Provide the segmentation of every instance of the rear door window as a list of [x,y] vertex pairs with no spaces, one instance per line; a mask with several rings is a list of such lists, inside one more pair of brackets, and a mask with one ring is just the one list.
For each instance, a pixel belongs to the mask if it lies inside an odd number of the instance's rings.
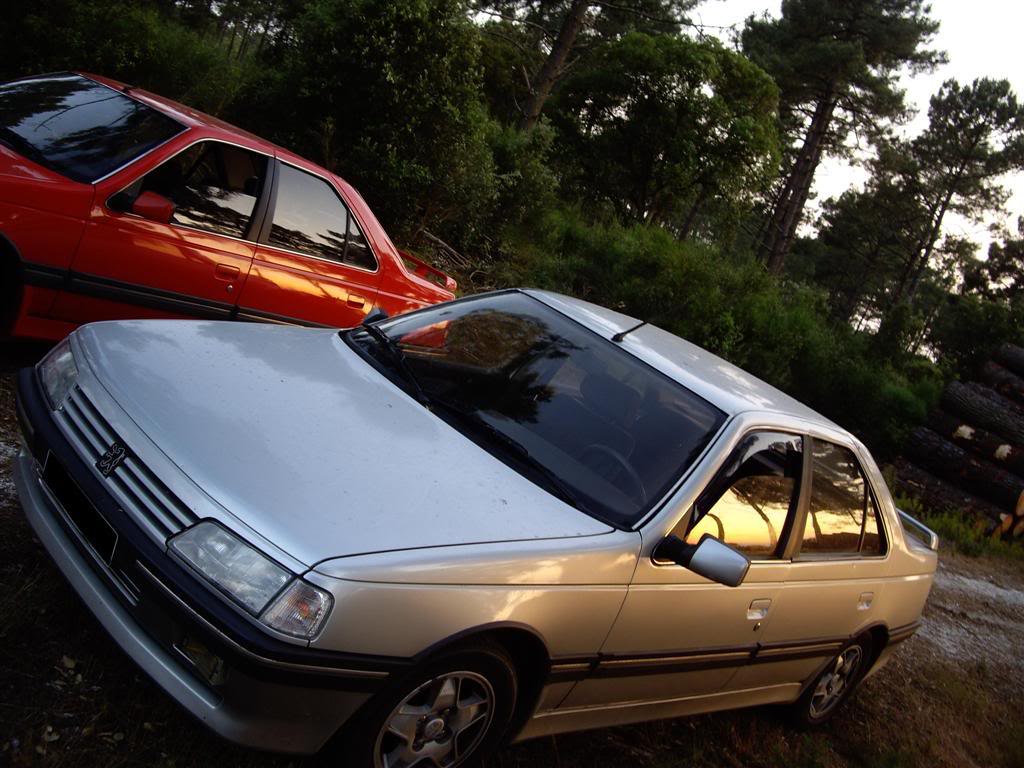
[[314,175],[283,163],[280,167],[274,215],[269,240],[271,245],[292,251],[372,271],[377,267],[376,259],[357,223],[330,184]]
[[814,557],[880,555],[884,553],[884,543],[879,523],[878,511],[859,463],[850,449],[821,440],[814,440],[812,452],[812,475],[810,501],[800,554]]
[[221,235],[243,238],[246,234],[265,180],[268,160],[266,156],[232,145],[216,141],[203,141],[192,146],[166,161],[116,196],[112,203],[116,209],[127,210],[138,195],[145,191],[151,191],[171,200],[176,205],[171,222]]
[[75,74],[61,74],[18,80],[0,85],[0,141],[34,162],[79,182],[92,183],[108,175],[184,130],[183,126],[166,115],[119,91]]
[[795,514],[802,468],[802,438],[781,433],[762,432],[749,435],[743,439],[723,468],[697,501],[685,540],[695,545],[704,534],[709,534],[756,559],[770,559],[780,556],[789,522]]

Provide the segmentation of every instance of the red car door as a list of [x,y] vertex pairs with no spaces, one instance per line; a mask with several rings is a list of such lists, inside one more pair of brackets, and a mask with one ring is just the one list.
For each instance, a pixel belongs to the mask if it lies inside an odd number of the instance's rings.
[[251,267],[255,246],[252,240],[266,202],[261,201],[273,160],[270,156],[237,145],[210,139],[191,143],[125,185],[124,178],[112,185],[97,185],[97,195],[72,266],[72,272],[55,305],[54,316],[79,323],[127,317],[185,317],[230,318]]
[[239,318],[343,327],[357,326],[375,304],[383,268],[337,188],[325,177],[283,161],[278,161],[269,211],[260,236],[251,272],[239,300],[237,311]]

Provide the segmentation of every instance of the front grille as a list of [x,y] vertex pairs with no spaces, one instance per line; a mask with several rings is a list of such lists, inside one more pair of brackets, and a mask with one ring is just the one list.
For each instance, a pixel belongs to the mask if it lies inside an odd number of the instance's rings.
[[[162,541],[196,522],[198,518],[164,483],[129,450],[125,459],[105,480],[125,510],[155,537]],[[93,465],[119,437],[81,389],[76,385],[66,399],[58,418],[66,433],[75,443],[88,463]]]

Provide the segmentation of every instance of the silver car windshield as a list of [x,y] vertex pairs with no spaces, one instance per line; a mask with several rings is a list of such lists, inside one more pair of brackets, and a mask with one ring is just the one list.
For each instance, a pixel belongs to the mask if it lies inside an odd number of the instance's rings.
[[592,516],[617,527],[633,527],[692,464],[725,420],[724,412],[605,339],[525,293],[505,292],[446,304],[380,323],[373,332],[358,328],[351,338],[396,374],[427,407],[522,474]]

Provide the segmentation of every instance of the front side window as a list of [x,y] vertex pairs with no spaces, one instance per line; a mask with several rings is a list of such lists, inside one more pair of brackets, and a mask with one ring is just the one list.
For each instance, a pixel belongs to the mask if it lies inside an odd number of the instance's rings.
[[169,117],[119,91],[75,74],[62,74],[18,80],[0,85],[0,141],[34,162],[79,182],[92,183],[106,176],[183,131],[185,127]]
[[193,145],[169,159],[115,196],[111,202],[116,209],[129,210],[132,202],[143,192],[153,192],[170,200],[175,205],[171,222],[222,235],[240,238],[245,236],[264,183],[268,160],[266,156],[231,145],[213,141],[204,141]]
[[788,434],[763,432],[746,436],[709,486],[695,504],[685,541],[695,545],[706,532],[745,553],[748,557],[759,559],[778,557],[787,529],[787,523],[795,513],[802,467],[802,438]]
[[269,240],[271,245],[372,271],[376,269],[376,260],[358,225],[332,187],[323,179],[283,163],[280,166],[276,203]]
[[[447,304],[383,322],[378,326],[395,346],[433,412],[525,476],[588,514],[620,527],[631,527],[665,494],[696,459],[723,423],[725,414],[694,393],[651,368],[616,345],[524,293],[508,292]],[[381,363],[397,369],[387,347],[364,329],[355,329],[348,338]]]
[[801,549],[802,554],[816,556],[881,555],[884,547],[878,521],[878,512],[858,461],[850,449],[820,440],[815,440],[812,455],[812,475],[810,500]]

